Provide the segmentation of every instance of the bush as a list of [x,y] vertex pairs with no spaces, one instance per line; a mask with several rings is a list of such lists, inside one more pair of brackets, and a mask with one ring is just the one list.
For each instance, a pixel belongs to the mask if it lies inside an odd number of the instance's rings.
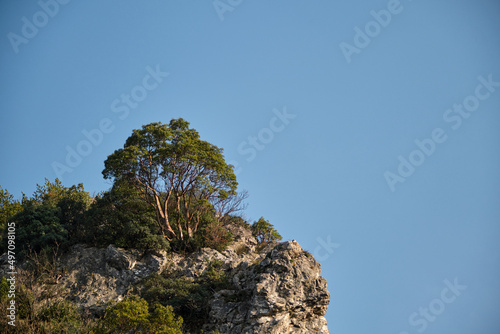
[[0,302],[2,302],[6,301],[8,296],[9,290],[9,284],[6,278],[7,277],[2,277],[2,279],[0,281]]
[[49,307],[41,310],[38,316],[38,327],[47,333],[80,333],[85,331],[86,327],[85,321],[80,312],[75,305],[68,301],[61,301],[55,303]]
[[161,304],[156,304],[153,312],[150,317],[150,322],[149,329],[151,333],[179,334],[182,334],[181,328],[183,323],[183,319],[179,316],[175,316],[173,311],[173,307],[168,305],[163,307]]
[[[41,307],[40,302],[43,298],[39,295],[40,291],[38,291],[38,295],[17,280],[16,294],[15,298],[16,314],[15,327],[8,326],[9,331],[0,329],[0,333],[16,333],[23,334],[27,333],[38,334],[62,334],[71,333],[75,334],[82,333],[90,333],[93,322],[89,316],[81,313],[75,305],[68,301],[59,301],[47,307]],[[7,295],[8,287],[8,281],[3,277],[0,283],[0,318],[10,320],[7,316],[8,312],[7,308],[10,304],[10,300]]]
[[89,193],[84,190],[83,184],[74,185],[68,188],[62,185],[59,179],[55,179],[53,183],[46,179],[44,185],[37,185],[37,189],[30,200],[30,204],[40,205],[41,204],[48,207],[58,209],[58,217],[62,226],[67,232],[67,237],[69,241],[68,245],[80,242],[82,237],[82,225],[84,221],[86,212],[90,206],[92,199]]
[[183,318],[190,327],[201,327],[208,319],[209,308],[208,301],[211,297],[213,293],[210,289],[209,285],[198,282],[194,282],[184,277],[174,278],[170,278],[169,275],[164,274],[153,276],[145,282],[142,295],[150,304],[159,303],[165,306],[169,305],[173,307],[176,313],[183,317]]
[[116,182],[112,189],[98,197],[88,212],[84,230],[86,242],[95,246],[99,246],[104,247],[110,244],[114,244],[118,247],[125,248],[132,248],[144,251],[149,250],[170,250],[170,243],[162,236],[156,221],[156,215],[153,209],[145,202],[140,197],[136,190],[126,182],[122,182]]
[[68,240],[68,232],[61,223],[59,218],[60,212],[60,208],[43,205],[36,206],[34,205],[27,205],[22,212],[18,213],[13,219],[16,224],[16,244],[20,250],[18,253],[21,259],[28,255],[30,251],[39,252],[43,249],[53,248],[58,244],[66,244]]
[[113,306],[107,308],[105,316],[99,323],[96,329],[96,333],[154,333],[177,334],[182,334],[181,330],[183,319],[175,315],[171,306],[155,305],[153,312],[149,312],[147,301],[134,295],[120,302]]
[[216,250],[220,252],[226,249],[228,245],[232,243],[232,234],[228,230],[224,228],[220,222],[213,220],[204,228],[203,233],[203,239],[202,243],[203,247],[208,247]]
[[[84,215],[90,204],[91,200],[90,195],[83,190],[83,185],[73,186],[69,188],[62,186],[61,182],[57,179],[52,183],[46,179],[44,185],[37,185],[37,189],[31,198],[24,196],[19,212],[8,219],[16,224],[16,245],[20,246],[19,256],[18,260],[22,260],[29,251],[39,252],[43,249],[50,249],[58,245],[66,247],[79,241],[81,226],[84,219]],[[4,239],[6,231],[4,230]]]
[[16,316],[20,319],[25,319],[29,321],[34,320],[35,312],[33,292],[23,285],[17,282],[15,298],[16,312]]
[[175,275],[166,271],[159,275],[157,274],[152,276],[145,281],[141,294],[150,304],[159,303],[163,305],[169,305],[173,306],[175,313],[180,315],[186,323],[187,329],[193,332],[199,332],[203,325],[209,322],[209,316],[210,308],[208,303],[215,291],[223,289],[229,289],[231,285],[229,278],[222,268],[222,261],[214,260],[209,262],[207,269],[202,276],[193,281],[185,277],[175,277]]
[[224,222],[238,225],[243,227],[247,229],[251,229],[251,225],[244,219],[240,216],[236,216],[226,215],[224,218]]
[[4,190],[0,185],[0,242],[3,248],[5,243],[2,241],[2,237],[7,226],[7,224],[15,214],[19,212],[22,208],[20,202],[14,199],[14,197],[6,190]]
[[[201,213],[199,218],[200,224],[198,231],[193,238],[187,238],[183,240],[172,240],[170,243],[172,250],[176,252],[191,253],[205,247],[214,249],[221,252],[227,248],[227,247],[233,240],[231,232],[225,228],[221,222],[216,219],[215,214],[212,209]],[[175,214],[173,211],[170,217],[175,220]]]
[[149,313],[148,308],[148,304],[145,300],[140,299],[136,296],[132,296],[132,297],[125,299],[113,306],[107,308],[105,316],[100,322],[97,328],[97,333],[125,333],[130,332],[137,333],[144,332],[148,325],[148,317]]
[[282,238],[280,234],[275,230],[273,225],[269,223],[269,221],[261,217],[258,221],[253,223],[251,227],[252,233],[257,239],[258,243],[268,243],[266,242],[281,240]]

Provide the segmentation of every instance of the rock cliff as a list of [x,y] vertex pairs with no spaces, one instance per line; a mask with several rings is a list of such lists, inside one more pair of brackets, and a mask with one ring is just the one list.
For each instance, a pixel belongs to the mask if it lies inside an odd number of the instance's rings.
[[58,264],[64,273],[57,280],[58,292],[54,299],[68,299],[96,314],[102,313],[107,303],[120,301],[128,295],[140,291],[142,282],[152,275],[162,273],[174,277],[183,277],[195,283],[209,270],[210,263],[217,261],[229,283],[223,288],[214,292],[208,302],[209,309],[207,321],[203,325],[204,333],[210,333],[215,330],[228,334],[255,333],[298,334],[321,333],[329,333],[325,316],[330,299],[326,281],[321,275],[320,264],[294,240],[281,243],[271,243],[262,248],[248,230],[238,225],[230,225],[235,241],[229,248],[222,252],[206,248],[189,255],[170,253],[141,254],[136,251],[116,248],[112,245],[104,249],[75,245],[60,260]]

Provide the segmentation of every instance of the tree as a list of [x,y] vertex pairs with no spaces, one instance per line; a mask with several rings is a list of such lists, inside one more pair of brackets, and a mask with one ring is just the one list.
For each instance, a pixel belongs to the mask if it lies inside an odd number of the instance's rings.
[[110,244],[114,244],[118,247],[129,248],[133,248],[144,251],[149,250],[168,250],[170,246],[168,241],[160,234],[159,228],[156,222],[156,214],[152,207],[142,200],[139,192],[125,180],[121,180],[116,182],[110,190],[97,196],[87,213],[83,233],[85,242],[97,246],[106,246]]
[[248,198],[248,191],[244,190],[234,195],[231,195],[224,199],[220,199],[214,203],[214,210],[215,208],[217,218],[221,221],[226,221],[230,220],[235,217],[239,217],[241,212],[247,208],[247,204],[243,202]]
[[0,239],[1,245],[5,245],[2,241],[2,236],[7,225],[11,218],[17,213],[22,210],[21,204],[18,200],[14,200],[14,197],[6,190],[4,190],[0,185]]
[[65,244],[68,240],[68,231],[61,223],[59,218],[60,214],[59,208],[46,205],[36,206],[30,204],[25,207],[24,210],[17,214],[13,219],[16,224],[16,248],[20,248],[19,255],[23,257],[28,254],[30,250],[35,252],[39,252],[44,249],[55,247],[58,245]]
[[107,158],[103,172],[104,178],[117,180],[126,179],[141,192],[142,197],[155,209],[157,216],[157,222],[164,237],[169,241],[173,239],[184,240],[186,232],[188,238],[192,238],[197,231],[202,215],[208,211],[213,210],[213,205],[224,200],[229,200],[236,195],[237,182],[232,166],[225,162],[222,149],[214,145],[200,139],[198,132],[194,129],[190,129],[188,122],[181,118],[171,120],[168,126],[158,122],[145,125],[140,130],[134,130],[131,136],[127,139],[123,148],[115,151]]
[[29,202],[37,207],[42,206],[53,208],[57,208],[59,211],[58,217],[61,223],[68,233],[68,238],[77,243],[82,237],[82,227],[85,217],[85,213],[89,208],[93,200],[89,193],[84,190],[83,184],[74,185],[70,187],[64,187],[57,177],[54,182],[50,182],[47,178],[42,186],[38,184],[33,196],[29,199],[25,199],[24,202]]
[[275,230],[273,225],[269,223],[270,222],[262,217],[258,221],[253,223],[251,227],[252,233],[257,239],[259,243],[274,241],[282,239],[281,235]]
[[44,185],[38,185],[31,199],[23,194],[21,209],[17,214],[10,218],[16,225],[16,243],[21,250],[19,255],[23,256],[27,254],[29,250],[38,252],[46,248],[51,248],[59,245],[66,246],[81,241],[82,233],[82,227],[85,213],[89,207],[92,200],[88,192],[85,192],[82,183],[77,186],[65,187],[57,178],[53,183],[46,179]]

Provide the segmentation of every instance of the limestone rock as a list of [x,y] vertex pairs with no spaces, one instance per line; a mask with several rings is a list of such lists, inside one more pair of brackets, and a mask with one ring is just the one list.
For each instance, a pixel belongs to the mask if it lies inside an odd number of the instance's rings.
[[[105,249],[78,245],[73,246],[59,261],[58,265],[64,274],[57,281],[58,293],[54,300],[68,299],[96,314],[101,314],[108,302],[118,302],[128,295],[144,279],[155,273],[160,273],[165,270],[176,277],[185,276],[192,280],[196,280],[204,275],[211,263],[216,260],[229,279],[229,287],[214,292],[208,303],[210,307],[209,320],[204,326],[204,333],[210,333],[216,330],[229,334],[273,333],[280,334],[306,334],[313,333],[324,334],[329,333],[324,316],[327,310],[330,299],[326,281],[321,275],[320,264],[295,241],[269,243],[266,247],[259,246],[249,230],[242,225],[229,225],[235,240],[223,253],[206,248],[189,255],[160,252],[145,255],[133,250],[126,250],[110,245]],[[3,275],[6,270],[5,257],[1,257],[0,266]]]
[[[233,281],[238,288],[237,292],[221,291],[215,294],[211,304],[211,325],[215,325],[221,332],[230,334],[245,333],[273,333],[280,334],[295,333],[299,334],[318,333],[329,333],[324,316],[328,307],[330,296],[326,288],[326,280],[320,276],[320,266],[311,255],[303,251],[299,244],[293,240],[276,245],[260,263],[248,266],[241,266],[233,272]],[[228,298],[233,293],[242,296],[241,300],[235,302],[233,298]]]

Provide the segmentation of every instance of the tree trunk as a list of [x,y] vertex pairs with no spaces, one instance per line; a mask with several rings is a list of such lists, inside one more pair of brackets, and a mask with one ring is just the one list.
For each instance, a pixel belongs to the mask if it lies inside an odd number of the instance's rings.
[[181,216],[180,201],[178,196],[176,196],[178,217],[177,218],[177,225],[179,232],[179,238],[180,240],[184,240],[184,238],[181,223]]

